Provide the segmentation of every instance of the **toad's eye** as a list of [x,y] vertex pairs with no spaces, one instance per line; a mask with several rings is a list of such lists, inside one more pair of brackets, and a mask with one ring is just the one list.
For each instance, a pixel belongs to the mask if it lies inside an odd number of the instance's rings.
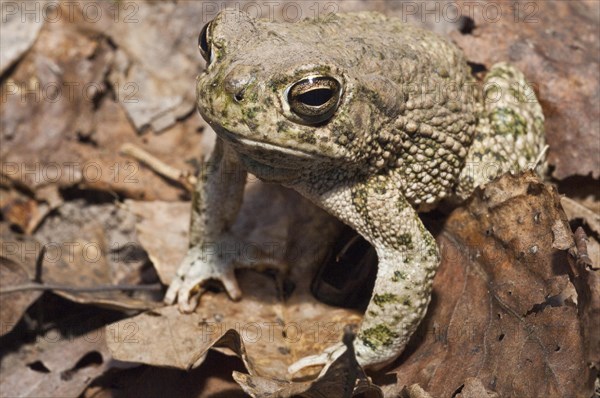
[[201,54],[207,63],[210,62],[211,50],[209,35],[210,33],[210,27],[211,23],[209,22],[203,27],[198,38],[198,46]]
[[287,98],[291,111],[302,119],[306,124],[314,125],[322,123],[330,119],[338,106],[341,93],[341,84],[334,78],[327,76],[312,76],[301,80],[293,84],[289,89],[287,94]]

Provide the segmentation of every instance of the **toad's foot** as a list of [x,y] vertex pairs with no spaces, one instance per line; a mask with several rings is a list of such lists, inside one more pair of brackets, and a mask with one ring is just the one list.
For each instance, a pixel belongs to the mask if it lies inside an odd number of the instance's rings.
[[288,368],[288,373],[292,374],[296,373],[301,370],[313,366],[317,366],[326,365],[333,362],[343,354],[347,349],[346,345],[341,342],[333,345],[325,349],[322,353],[314,355],[307,356],[300,359],[292,364]]
[[259,264],[267,266],[277,266],[276,262],[269,258],[258,249],[257,245],[239,242],[234,237],[226,236],[216,244],[191,247],[182,262],[175,277],[171,283],[164,299],[167,304],[178,304],[180,311],[187,313],[194,311],[198,303],[200,296],[204,293],[206,284],[211,281],[220,281],[232,300],[239,300],[242,294],[235,276],[235,268],[253,268]]
[[235,266],[231,261],[224,260],[217,258],[209,258],[214,256],[207,255],[200,247],[193,247],[188,252],[181,264],[174,279],[173,279],[165,296],[164,301],[169,304],[173,304],[177,302],[181,311],[188,313],[193,311],[197,305],[199,298],[205,290],[204,287],[208,281],[212,281],[216,280],[221,282],[230,297],[234,300],[239,300],[241,297],[241,292],[234,274]]

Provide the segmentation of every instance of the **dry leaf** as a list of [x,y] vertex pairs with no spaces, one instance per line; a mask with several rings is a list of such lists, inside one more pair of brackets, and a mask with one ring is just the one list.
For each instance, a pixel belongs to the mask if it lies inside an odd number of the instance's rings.
[[249,395],[255,398],[282,398],[299,396],[309,398],[332,397],[349,398],[358,394],[365,397],[382,398],[382,393],[380,389],[373,385],[357,362],[352,342],[355,336],[352,328],[346,327],[343,340],[347,350],[325,367],[315,380],[300,382],[289,382],[236,372],[233,373],[233,377]]
[[[115,285],[134,285],[143,283],[141,269],[147,263],[147,258],[135,239],[133,215],[113,205],[100,205],[83,207],[75,202],[70,202],[62,206],[57,214],[49,218],[32,238],[12,232],[7,225],[3,224],[2,233],[2,256],[11,259],[14,264],[24,264],[25,272],[19,279],[22,283],[33,281],[36,273],[35,266],[36,260],[30,257],[34,254],[40,255],[40,250],[44,248],[41,267],[41,282],[49,286],[56,285],[74,289],[56,289],[55,293],[76,302],[101,305],[118,309],[144,309],[153,308],[158,304],[151,294],[140,292],[132,296],[129,292],[112,290],[89,292],[75,290],[79,288],[98,288],[102,286],[111,287]],[[21,292],[3,294],[2,299],[6,302],[12,302],[24,294]]]
[[[40,18],[36,18],[31,15],[25,19],[20,10],[24,3],[12,2],[7,2],[2,5],[2,34],[0,37],[0,46],[2,49],[2,57],[0,57],[0,76],[21,58],[26,51],[32,46],[45,22],[45,19]],[[42,0],[37,4],[44,7],[48,0]]]
[[[136,239],[134,228],[135,219],[132,214],[112,204],[94,205],[85,205],[80,201],[65,203],[54,216],[49,217],[35,235],[47,249],[44,259],[42,280],[46,283],[51,283],[82,287],[125,285],[142,284],[143,268],[147,262],[147,258]],[[140,291],[133,295],[129,292],[114,290],[113,291],[83,292],[55,291],[56,293],[73,301],[101,305],[119,309],[143,309],[154,308],[157,304],[158,295]]]
[[[398,383],[386,386],[385,376],[374,374],[376,382],[383,383],[386,396],[395,396],[404,386],[417,383],[434,396],[450,395],[466,386],[465,394],[476,391],[479,382],[488,393],[527,395],[539,390],[551,395],[585,391],[590,385],[578,383],[589,375],[581,330],[589,327],[581,324],[576,306],[571,299],[573,289],[568,275],[567,250],[574,245],[558,195],[531,173],[519,177],[505,176],[481,190],[469,204],[453,211],[438,237],[443,248],[444,262],[435,280],[432,304],[427,317],[394,371]],[[340,330],[347,323],[357,323],[360,318],[348,319],[351,313],[316,303],[309,292],[310,282],[315,273],[315,265],[301,267],[296,264],[290,271],[289,278],[297,287],[287,299],[275,279],[250,271],[239,272],[238,277],[244,295],[241,302],[232,302],[223,294],[206,293],[201,300],[201,306],[192,315],[181,315],[174,307],[168,307],[121,322],[116,325],[135,325],[136,342],[109,342],[113,355],[122,360],[185,368],[196,366],[204,360],[207,350],[224,345],[242,358],[251,375],[236,375],[236,379],[257,397],[270,392],[286,396],[306,390],[309,384],[292,384],[285,370],[294,360],[324,348],[339,340]],[[238,233],[255,236],[274,229],[257,225],[256,220],[269,224],[280,211],[294,231],[307,231],[293,221],[290,211],[298,205],[281,210],[282,202],[273,193],[275,188],[268,185],[269,193],[261,192],[261,183],[250,190],[236,226]],[[326,322],[336,331],[328,345],[318,340],[301,338],[291,345],[290,325],[295,324],[305,331]],[[276,203],[265,213],[255,213],[264,197]],[[279,244],[288,247],[299,238],[283,233],[278,239],[290,240]],[[304,223],[310,215],[310,205],[302,205]],[[317,249],[323,244],[321,239],[312,246]],[[162,248],[155,246],[148,250],[160,252]],[[468,379],[473,377],[479,380],[476,385]]]
[[[0,106],[2,117],[0,121],[2,172],[3,176],[25,187],[32,192],[47,185],[58,185],[67,195],[76,195],[77,191],[69,191],[65,188],[89,189],[115,198],[118,193],[130,198],[176,200],[188,193],[166,181],[136,161],[119,155],[119,149],[123,143],[133,143],[160,158],[169,159],[173,166],[189,171],[193,169],[187,161],[196,159],[201,155],[202,119],[194,115],[160,135],[139,137],[123,108],[124,104],[141,104],[140,90],[145,87],[144,80],[107,80],[106,75],[115,68],[115,51],[106,37],[84,28],[87,24],[72,18],[61,18],[45,25],[31,50],[22,58],[1,85],[3,100]],[[158,74],[160,87],[193,87],[193,77],[182,73],[178,84],[170,75]],[[60,12],[64,15],[79,14],[82,4],[69,5],[63,4]],[[192,106],[186,103],[186,115],[191,114]],[[155,43],[150,43],[142,52],[147,52]],[[110,3],[99,3],[110,8]],[[177,117],[183,118],[182,113],[176,113]]]
[[[35,269],[40,253],[40,245],[34,239],[26,238],[16,240],[11,238],[13,236],[6,223],[0,223],[0,288],[6,288],[28,283],[35,277]],[[10,332],[16,325],[30,305],[38,299],[41,294],[40,291],[29,290],[7,294],[0,294],[0,337]]]
[[464,385],[460,389],[460,393],[456,394],[456,398],[497,398],[498,394],[486,390],[482,382],[478,378],[470,377],[465,380]]
[[30,351],[23,355],[19,360],[13,359],[9,368],[4,367],[0,381],[0,389],[2,396],[37,397],[75,397],[81,394],[94,378],[104,373],[110,366],[110,355],[106,347],[102,330],[95,330],[85,335],[74,338],[57,338],[56,334],[42,337]]
[[[581,330],[591,330],[577,312],[582,311],[569,297],[572,290],[565,242],[573,245],[572,236],[565,233],[569,228],[556,191],[543,184],[531,172],[517,177],[506,175],[477,192],[469,203],[457,209],[449,216],[438,239],[443,248],[443,261],[434,283],[433,299],[426,318],[393,370],[397,377],[397,385],[384,387],[385,396],[393,396],[405,386],[417,383],[433,396],[450,396],[461,389],[468,377],[476,377],[487,391],[504,396],[584,396],[591,391],[591,372],[586,362],[586,337]],[[561,249],[555,249],[557,234],[561,236]]]
[[137,217],[136,230],[138,238],[141,244],[147,250],[148,255],[162,282],[166,285],[170,283],[187,251],[188,245],[188,234],[191,206],[190,202],[164,202],[158,201],[146,202],[127,200],[125,204],[126,208]]
[[[600,330],[600,272],[597,267],[594,269],[587,254],[586,241],[585,233],[582,228],[578,228],[575,233],[576,247],[575,254],[569,257],[569,261],[571,266],[571,276],[574,285],[577,291],[577,301],[581,323],[581,331],[584,343],[584,350],[587,362],[590,368],[594,368],[596,372],[600,372],[600,334],[596,331]],[[593,373],[589,376],[593,378]]]
[[[316,275],[316,271],[342,226],[338,222],[293,192],[275,185],[256,183],[248,185],[244,203],[233,229],[237,236],[244,236],[246,240],[262,248],[270,247],[270,253],[277,260],[290,266],[285,282],[281,280],[287,270],[281,269],[278,278],[247,270],[237,274],[244,297],[240,302],[233,302],[223,293],[206,292],[201,299],[201,305],[193,314],[183,315],[173,306],[162,308],[121,322],[114,325],[132,325],[136,332],[134,342],[108,341],[115,358],[155,365],[187,368],[199,366],[209,348],[225,344],[244,359],[246,366],[253,376],[282,380],[291,379],[287,372],[287,366],[304,356],[315,353],[339,341],[345,324],[358,322],[360,318],[354,311],[328,306],[315,300],[310,292],[311,275]],[[154,242],[153,246],[147,248],[151,256],[171,250],[167,247],[170,242],[149,236],[153,231],[157,238],[163,233],[160,225],[169,217],[151,217],[142,221],[146,242]],[[162,210],[171,215],[167,204],[163,204]],[[175,203],[170,206],[177,210],[182,205]]]
[[247,398],[247,396],[231,377],[232,370],[243,370],[239,359],[216,352],[211,352],[208,356],[206,363],[198,368],[188,371],[169,368],[163,368],[148,366],[137,366],[110,372],[95,380],[81,397],[85,398],[141,397],[155,397],[216,398]]

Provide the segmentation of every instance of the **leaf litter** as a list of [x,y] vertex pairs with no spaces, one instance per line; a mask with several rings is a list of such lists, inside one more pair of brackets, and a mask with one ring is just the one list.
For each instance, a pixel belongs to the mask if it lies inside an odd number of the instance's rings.
[[[452,213],[423,215],[427,225],[443,248],[443,262],[434,284],[434,294],[429,313],[404,354],[392,365],[366,378],[347,353],[320,375],[319,367],[293,377],[285,373],[289,364],[343,339],[346,325],[360,322],[360,303],[351,308],[328,305],[315,299],[341,302],[353,290],[369,296],[369,283],[348,285],[329,299],[323,264],[336,257],[347,238],[342,226],[291,192],[257,184],[249,186],[245,213],[236,225],[236,233],[263,247],[277,266],[261,273],[245,270],[237,274],[245,297],[234,303],[215,287],[203,294],[198,310],[186,318],[172,307],[162,307],[159,291],[107,289],[169,282],[186,247],[189,207],[187,185],[164,176],[139,160],[120,151],[124,144],[132,144],[188,175],[198,171],[201,153],[207,153],[212,132],[192,111],[193,75],[203,68],[195,47],[201,4],[192,1],[169,4],[139,2],[118,4],[122,7],[139,6],[140,24],[126,24],[111,17],[92,24],[81,19],[26,25],[3,24],[3,50],[12,45],[8,68],[2,63],[2,91],[0,200],[2,241],[0,290],[35,285],[35,289],[27,289],[1,294],[0,392],[15,395],[80,395],[142,391],[152,394],[162,390],[158,381],[171,381],[169,392],[178,391],[187,396],[242,396],[243,391],[253,396],[317,396],[322,390],[337,396],[361,392],[367,396],[438,397],[516,396],[543,393],[549,396],[590,396],[599,367],[600,345],[597,334],[600,309],[598,206],[597,178],[600,168],[597,157],[597,76],[590,65],[598,64],[598,36],[589,34],[598,3],[530,2],[540,23],[526,24],[504,18],[497,24],[475,17],[472,28],[450,33],[474,63],[484,67],[506,58],[520,66],[535,83],[547,120],[550,163],[563,198],[530,175],[499,179]],[[45,290],[92,309],[117,308],[121,321],[104,330],[91,327],[86,338],[68,338],[70,328],[50,307],[74,310]],[[22,91],[37,81],[41,86],[94,83],[99,90],[56,101],[22,101]],[[93,261],[81,255],[50,258],[52,247],[68,245],[98,248],[99,258]],[[341,269],[360,280],[370,276],[352,269],[371,266],[368,257],[354,259],[342,256]],[[146,81],[143,102],[125,104],[127,81]],[[127,389],[117,381],[142,379],[155,389]],[[90,337],[105,332],[112,354],[129,362],[111,360],[109,350]],[[170,26],[153,39],[136,29],[140,27]],[[32,334],[43,337],[53,332],[63,337],[49,345],[29,338]],[[558,17],[574,29],[538,29],[552,24]],[[371,6],[394,15],[400,10],[387,4]],[[342,11],[364,9],[365,4],[343,3]],[[100,3],[105,16],[113,16],[115,5]],[[446,34],[460,26],[428,26]],[[574,239],[558,201],[564,206],[575,234]],[[198,383],[180,383],[186,374]],[[77,290],[96,286],[101,292]],[[76,15],[86,4],[76,4]]]
[[[453,211],[442,225],[429,218],[443,251],[443,261],[434,283],[433,299],[426,318],[401,358],[383,372],[371,374],[375,383],[381,386],[386,396],[396,396],[407,386],[417,384],[433,396],[449,396],[468,387],[463,394],[483,386],[492,394],[526,396],[540,391],[549,396],[580,395],[589,389],[595,375],[589,366],[597,366],[597,360],[587,356],[585,347],[593,342],[587,325],[583,323],[581,307],[598,305],[582,301],[578,289],[588,288],[587,298],[596,297],[590,286],[580,283],[573,288],[569,259],[576,255],[575,243],[555,189],[542,183],[537,176],[529,173],[515,177],[506,175],[478,192],[468,204]],[[247,270],[237,274],[244,295],[241,301],[233,302],[223,293],[206,292],[201,298],[201,306],[192,315],[182,315],[173,305],[122,321],[136,323],[138,342],[108,342],[114,357],[121,360],[187,369],[200,365],[210,347],[221,350],[225,347],[240,357],[249,373],[236,373],[234,377],[251,396],[311,396],[305,381],[299,381],[287,373],[287,366],[302,356],[315,353],[340,340],[344,327],[361,319],[356,311],[336,309],[315,301],[310,290],[310,279],[304,275],[315,275],[323,253],[308,262],[295,263],[289,277],[296,289],[286,298],[276,277]],[[245,220],[256,216],[273,233],[268,220],[293,217],[291,210],[253,205],[253,201],[279,201],[275,195],[262,192],[248,195],[236,225],[249,225],[260,230],[261,226]],[[322,245],[327,217],[317,211],[312,216],[319,232],[309,246],[316,249]],[[282,232],[280,243],[311,238],[309,225],[297,225],[292,231],[302,231],[302,238]],[[327,341],[314,341],[312,325],[325,325],[335,333],[327,336]],[[310,218],[310,203],[292,208],[301,209],[304,221]],[[290,333],[292,324],[311,338],[295,338]],[[272,215],[254,213],[250,208],[267,208]],[[255,190],[276,188],[254,183]],[[169,250],[155,244],[149,252]],[[326,372],[309,383],[317,383],[328,376]],[[163,226],[159,223],[146,230],[161,231]],[[287,192],[289,202],[302,199]],[[378,390],[369,384],[368,391]]]

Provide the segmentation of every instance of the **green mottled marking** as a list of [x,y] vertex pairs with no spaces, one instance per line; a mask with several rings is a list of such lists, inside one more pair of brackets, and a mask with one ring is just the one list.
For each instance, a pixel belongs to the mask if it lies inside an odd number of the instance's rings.
[[542,135],[544,130],[544,121],[543,116],[539,115],[536,115],[535,119],[534,117],[534,126],[535,130],[538,134]]
[[527,97],[519,87],[515,87],[511,86],[509,90],[510,95],[519,103],[524,103],[528,101]]
[[280,120],[281,121],[277,121],[276,125],[278,133],[279,132],[283,132],[287,129],[288,125],[288,123],[284,121]]
[[415,247],[413,247],[412,238],[411,234],[407,233],[402,233],[404,234],[399,235],[397,239],[398,243],[402,246],[409,250],[411,250]]
[[247,108],[242,108],[242,112],[246,118],[250,119],[254,119],[260,110],[260,108],[254,107],[249,107]]
[[430,246],[427,252],[428,256],[431,257],[438,257],[438,251],[436,246]]
[[405,208],[409,206],[404,198],[400,198],[397,203],[397,207],[400,212],[402,212]]
[[387,190],[386,186],[383,184],[375,184],[373,188],[375,192],[375,193],[383,195],[384,194],[386,194]]
[[351,191],[352,201],[354,206],[357,211],[365,220],[369,220],[368,208],[366,199],[367,197],[367,190],[361,187],[356,187]]
[[507,107],[500,107],[494,109],[490,114],[490,122],[492,127],[497,134],[508,135],[525,135],[527,132],[527,122],[524,117],[516,112],[512,109]]
[[397,302],[398,300],[397,296],[395,294],[389,293],[385,293],[383,294],[375,294],[372,301],[377,305],[381,307],[388,303]]
[[305,143],[311,144],[315,144],[318,142],[317,141],[314,135],[308,132],[303,132],[298,135],[298,140]]
[[384,324],[379,324],[374,327],[366,329],[362,332],[360,337],[364,344],[374,350],[376,350],[382,346],[387,346],[392,345],[395,340],[400,336],[391,330]]
[[488,80],[491,78],[496,77],[507,80],[514,80],[514,74],[512,70],[508,68],[493,68],[486,76],[486,80]]
[[401,280],[405,280],[407,276],[407,275],[405,272],[401,271],[394,271],[394,274],[391,280],[394,282],[398,282]]
[[273,80],[269,82],[268,81],[267,85],[271,90],[272,92],[277,93],[279,90],[279,86],[280,88],[279,82],[275,80]]
[[427,248],[427,255],[430,257],[438,258],[439,256],[438,248],[434,238],[428,232],[423,234],[423,238],[425,242],[425,244]]
[[498,152],[495,152],[491,150],[489,150],[485,153],[489,156],[493,157],[494,159],[495,160],[500,163],[503,164],[507,163],[507,158]]

